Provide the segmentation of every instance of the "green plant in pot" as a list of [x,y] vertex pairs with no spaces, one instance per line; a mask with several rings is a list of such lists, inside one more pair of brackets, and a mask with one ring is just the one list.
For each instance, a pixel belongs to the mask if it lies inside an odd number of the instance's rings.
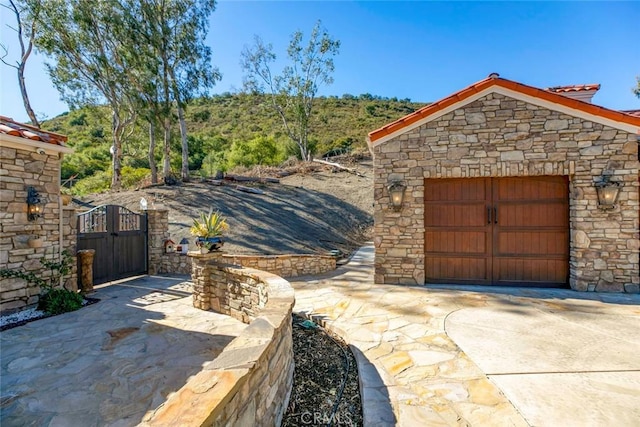
[[223,246],[224,242],[223,236],[229,227],[224,216],[218,211],[214,211],[211,208],[208,213],[201,212],[198,218],[194,218],[192,227],[190,229],[190,233],[197,237],[196,244],[201,250],[201,252],[209,252],[218,250]]

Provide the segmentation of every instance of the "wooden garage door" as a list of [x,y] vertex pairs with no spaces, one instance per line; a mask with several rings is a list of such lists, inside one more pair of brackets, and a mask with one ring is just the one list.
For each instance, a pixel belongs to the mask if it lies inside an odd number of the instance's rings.
[[425,279],[427,283],[448,283],[564,287],[568,282],[569,221],[568,214],[568,183],[566,177],[546,177],[450,179],[425,179]]

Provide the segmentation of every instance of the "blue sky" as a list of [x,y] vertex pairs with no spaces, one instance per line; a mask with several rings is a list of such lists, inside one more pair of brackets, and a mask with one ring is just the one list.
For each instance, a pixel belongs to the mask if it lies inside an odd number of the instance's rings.
[[[587,83],[602,83],[601,89],[594,98],[594,103],[613,109],[640,109],[640,100],[630,92],[640,71],[640,2],[439,2],[259,1],[220,1],[212,17],[208,40],[213,52],[213,61],[224,77],[213,89],[213,93],[239,90],[242,85],[242,72],[239,65],[240,53],[244,45],[252,43],[254,33],[273,44],[277,55],[284,57],[290,35],[298,28],[307,34],[319,18],[330,34],[342,42],[340,54],[335,60],[334,84],[321,90],[321,95],[368,94],[409,99],[420,102],[436,101],[484,78],[492,72],[498,72],[502,77],[539,87]],[[53,117],[69,109],[60,100],[42,65],[42,58],[35,56],[28,63],[27,83],[33,106],[38,114]],[[27,121],[13,70],[3,65],[0,69],[0,114],[22,121]],[[5,25],[10,17],[2,10],[2,42],[9,45],[11,54],[17,52],[16,41]]]

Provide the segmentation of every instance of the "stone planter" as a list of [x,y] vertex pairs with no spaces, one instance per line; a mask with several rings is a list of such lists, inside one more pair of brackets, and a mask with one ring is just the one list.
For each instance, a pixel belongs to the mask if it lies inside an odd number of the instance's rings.
[[27,242],[28,246],[31,248],[40,248],[43,246],[44,242],[44,240],[43,239],[38,237],[39,238],[30,238]]

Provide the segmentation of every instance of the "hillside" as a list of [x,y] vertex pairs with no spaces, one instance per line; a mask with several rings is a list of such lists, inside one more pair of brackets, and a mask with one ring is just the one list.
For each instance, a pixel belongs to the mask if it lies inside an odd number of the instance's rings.
[[189,234],[189,228],[199,211],[207,211],[211,206],[227,216],[230,228],[224,250],[230,253],[284,254],[289,253],[325,253],[332,250],[338,250],[347,255],[370,238],[370,229],[373,222],[373,208],[372,165],[370,159],[362,159],[357,162],[343,157],[339,161],[359,170],[357,175],[314,164],[301,166],[297,173],[281,179],[279,183],[259,184],[241,183],[261,190],[263,194],[253,194],[240,191],[233,182],[219,187],[205,181],[169,186],[164,185],[142,189],[89,195],[82,198],[85,208],[105,204],[120,204],[137,211],[141,197],[147,199],[149,206],[168,208],[171,238],[178,243],[184,236],[194,243],[194,237]]
[[[283,133],[280,120],[269,107],[264,96],[256,95],[227,93],[193,101],[186,113],[190,148],[189,158],[190,168],[195,173],[204,168],[203,160],[226,156],[233,148],[235,143],[243,143],[259,137],[267,138],[283,150],[277,157],[283,160],[293,153],[287,147],[287,139]],[[319,97],[315,105],[311,139],[318,157],[330,152],[366,151],[366,134],[425,105],[408,100],[384,99],[365,94],[358,97],[346,94],[341,97]],[[85,107],[59,116],[44,123],[45,129],[64,134],[69,137],[69,143],[77,152],[64,158],[62,175],[64,179],[74,175],[81,179],[103,172],[95,179],[100,182],[107,180],[110,166],[109,148],[111,144],[110,125],[111,117],[106,107]],[[147,168],[148,129],[140,119],[136,124],[131,135],[123,145],[124,156],[123,164],[129,168],[124,172],[126,184],[134,182],[144,174],[143,170],[136,171],[137,168]],[[176,123],[172,136],[172,170],[179,170],[180,160],[179,132]],[[157,160],[161,159],[161,137],[158,135]],[[100,190],[105,187],[93,186],[92,191]]]

